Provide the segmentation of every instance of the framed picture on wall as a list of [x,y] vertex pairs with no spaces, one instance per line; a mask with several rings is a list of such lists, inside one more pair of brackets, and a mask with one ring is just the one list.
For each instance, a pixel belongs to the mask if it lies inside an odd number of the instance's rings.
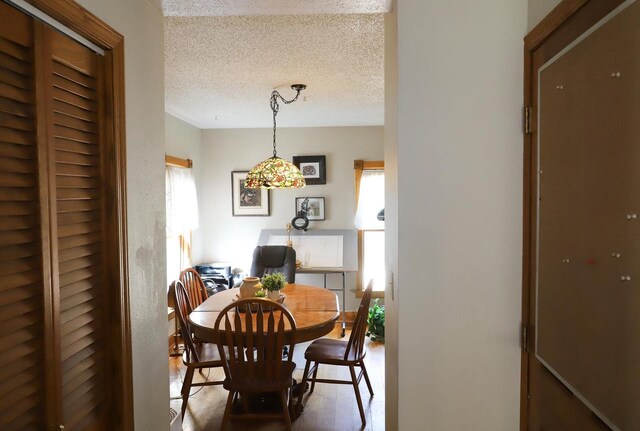
[[[325,220],[325,197],[308,197],[309,201],[308,202],[307,219],[311,221],[320,221]],[[301,211],[302,204],[307,197],[297,197],[295,201],[296,205],[296,215]]]
[[270,195],[268,189],[250,189],[244,187],[246,176],[249,171],[231,171],[232,193],[232,216],[270,216]]
[[305,179],[307,185],[326,184],[326,156],[323,155],[319,156],[293,156],[293,163],[302,173]]

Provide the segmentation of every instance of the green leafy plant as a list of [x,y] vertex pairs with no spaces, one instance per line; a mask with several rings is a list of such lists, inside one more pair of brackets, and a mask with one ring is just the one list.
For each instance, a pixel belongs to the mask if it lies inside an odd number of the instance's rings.
[[254,293],[254,297],[264,298],[267,295],[266,290],[263,289],[259,289]]
[[385,307],[383,304],[382,306],[378,304],[378,299],[375,299],[372,306],[369,310],[367,321],[368,326],[366,334],[373,341],[379,341],[384,342],[385,334]]
[[284,274],[280,273],[271,273],[273,274],[268,274],[263,277],[261,281],[263,288],[271,292],[278,291],[282,290],[287,284]]

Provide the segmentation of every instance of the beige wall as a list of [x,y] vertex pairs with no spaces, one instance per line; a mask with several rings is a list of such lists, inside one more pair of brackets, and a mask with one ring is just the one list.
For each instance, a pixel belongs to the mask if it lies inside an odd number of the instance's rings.
[[387,283],[385,290],[385,383],[385,412],[386,430],[397,430],[398,416],[398,305],[397,288],[399,279],[398,268],[398,117],[397,94],[398,79],[397,58],[397,20],[396,5],[394,1],[392,13],[385,15],[385,125],[384,129],[385,163],[385,236],[386,241],[385,252]]
[[399,430],[465,430],[510,431],[518,429],[520,364],[519,331],[521,298],[522,112],[522,40],[527,28],[527,0],[498,0],[490,2],[402,0],[398,5],[398,248],[399,388]]
[[[231,170],[248,170],[255,164],[271,155],[272,129],[212,129],[203,131],[202,163],[203,169],[201,188],[201,236],[193,241],[202,241],[202,262],[227,261],[249,272],[253,250],[258,240],[261,229],[284,229],[295,215],[295,197],[314,196],[325,197],[326,221],[311,222],[308,230],[353,228],[355,208],[353,159],[382,160],[384,156],[383,127],[329,127],[325,128],[278,128],[278,155],[290,161],[294,155],[326,155],[327,165],[327,185],[310,185],[300,189],[271,191],[271,217],[233,217],[231,203]],[[321,286],[322,276],[316,275],[299,276],[296,281]],[[347,296],[347,309],[356,309],[358,301],[350,290]],[[341,285],[341,277],[331,276],[329,280],[330,287]],[[348,288],[355,289],[355,275],[350,274],[347,279]]]
[[560,0],[528,0],[528,30],[530,30],[536,25],[556,6],[560,3]]
[[[526,18],[523,0],[492,3],[402,1],[400,20],[398,182],[387,179],[387,193],[399,188],[396,218],[397,237],[387,245],[389,268],[398,265],[403,278],[397,277],[396,308],[402,312],[399,359],[401,372],[390,368],[387,381],[397,375],[400,387],[401,429],[513,429],[517,428],[518,401],[517,329],[519,318],[520,164],[521,44]],[[168,392],[166,377],[166,334],[156,329],[165,325],[164,215],[163,132],[163,21],[160,9],[143,0],[78,0],[83,5],[125,36],[126,45],[129,250],[131,289],[136,430],[166,429]],[[202,260],[237,259],[246,263],[246,253],[227,252],[235,241],[255,243],[258,234],[246,225],[252,218],[230,218],[230,170],[247,168],[268,155],[269,130],[240,131],[204,131],[203,160],[212,159],[215,165],[202,173],[204,183],[221,181],[215,192],[200,199],[208,217],[221,221],[203,236]],[[348,161],[340,164],[349,173],[342,183],[330,173],[331,188],[314,194],[344,193],[352,188],[351,161],[355,158],[381,158],[383,152],[365,147],[380,140],[378,131],[366,139],[353,139],[342,148],[322,132],[310,140],[324,150],[305,152],[298,150],[294,154],[329,153],[329,169],[346,148]],[[294,191],[273,196],[274,211],[263,225],[279,229],[292,216]],[[557,0],[529,0],[529,30],[557,4]],[[346,217],[336,215],[332,197],[327,203],[333,221],[324,222],[323,227],[343,227]],[[392,132],[385,138],[388,179],[395,152]],[[221,229],[228,221],[241,230],[234,241]],[[295,144],[286,145],[282,139],[281,155],[291,158]],[[247,142],[236,137],[259,141],[264,148],[247,148]],[[221,152],[215,152],[215,143],[225,142]],[[387,127],[395,114],[386,113]],[[281,136],[298,133],[282,129]],[[503,26],[487,26],[498,19]],[[392,196],[388,196],[389,208],[393,208]],[[395,217],[388,208],[387,219]]]
[[162,11],[145,0],[79,0],[79,3],[125,36],[127,179],[128,234],[133,362],[134,408],[136,430],[166,430],[169,422],[169,403],[167,341],[166,332],[157,328],[165,328],[167,324],[166,310],[165,229],[164,164],[164,127],[163,22]]

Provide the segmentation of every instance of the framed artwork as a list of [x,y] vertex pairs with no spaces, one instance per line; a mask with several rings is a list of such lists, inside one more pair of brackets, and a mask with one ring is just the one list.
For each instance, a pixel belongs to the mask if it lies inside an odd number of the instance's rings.
[[[308,197],[309,200],[308,205],[307,215],[307,219],[311,221],[320,221],[325,220],[325,197]],[[296,205],[296,216],[301,210],[302,204],[307,197],[297,197],[295,201]]]
[[232,195],[232,216],[270,216],[270,195],[268,189],[253,189],[245,188],[244,183],[248,171],[231,171]]
[[307,185],[326,184],[326,156],[322,155],[323,156],[293,156],[293,163],[301,172],[305,179]]

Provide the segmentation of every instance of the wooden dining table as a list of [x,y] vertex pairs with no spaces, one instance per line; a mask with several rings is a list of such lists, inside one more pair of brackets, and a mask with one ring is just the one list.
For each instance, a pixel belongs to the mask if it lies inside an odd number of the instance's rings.
[[[290,311],[296,322],[295,344],[314,340],[330,333],[333,329],[340,314],[337,295],[333,292],[323,288],[294,283],[288,285],[281,291],[284,295],[283,305]],[[189,319],[193,331],[200,340],[207,342],[216,342],[214,335],[214,324],[219,314],[225,307],[238,299],[239,289],[233,288],[213,295],[207,299],[189,314]],[[284,336],[290,329],[286,328]]]

